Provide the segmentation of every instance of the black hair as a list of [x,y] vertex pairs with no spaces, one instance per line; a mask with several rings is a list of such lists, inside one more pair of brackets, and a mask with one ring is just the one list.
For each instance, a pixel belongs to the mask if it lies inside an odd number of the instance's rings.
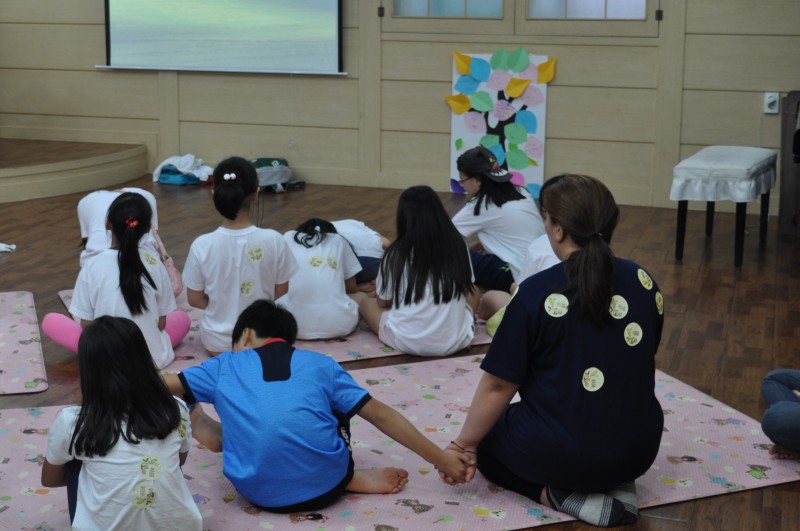
[[[446,212],[437,194],[429,186],[415,186],[407,189],[400,195],[397,208],[396,228],[397,238],[386,251],[380,263],[380,270],[383,278],[390,278],[394,304],[398,307],[420,302],[430,286],[435,304],[446,303],[460,296],[467,297],[473,290],[471,266],[464,239],[455,227]],[[400,295],[404,286],[405,295],[401,301]]]
[[491,178],[490,172],[497,164],[497,160],[494,154],[488,149],[482,146],[477,146],[466,151],[457,158],[457,170],[470,178],[477,179],[480,183],[480,187],[473,200],[475,201],[474,215],[478,216],[482,205],[488,207],[489,201],[500,208],[506,202],[525,198],[514,184],[509,181],[503,182],[498,182]]
[[157,289],[154,281],[142,261],[139,252],[139,240],[151,230],[152,209],[149,203],[141,194],[130,192],[123,192],[112,202],[108,210],[107,219],[118,246],[119,283],[121,292],[131,315],[138,315],[147,310],[144,292],[143,277],[153,289]]
[[297,324],[293,315],[287,310],[266,299],[259,299],[247,306],[240,314],[234,326],[232,334],[232,344],[235,345],[241,338],[245,328],[251,328],[259,338],[280,338],[292,345],[296,339],[297,333]]
[[81,454],[87,457],[106,455],[121,438],[134,445],[145,439],[163,439],[180,426],[182,421],[178,405],[159,374],[140,329],[132,320],[120,317],[102,316],[94,320],[81,334],[78,345],[78,358],[81,390],[83,399],[68,450],[74,455]]
[[256,170],[251,162],[241,157],[235,156],[224,160],[217,165],[213,173],[213,198],[216,209],[223,217],[234,221],[246,199],[258,190],[258,179]]
[[324,240],[328,234],[337,233],[335,226],[329,221],[318,218],[311,218],[300,224],[297,228],[293,238],[295,242],[309,248],[316,246]]
[[619,217],[619,209],[609,189],[598,179],[586,175],[564,174],[548,179],[541,188],[540,199],[542,214],[550,216],[550,223],[559,225],[579,248],[563,262],[568,283],[564,291],[576,290],[576,294],[569,305],[576,307],[580,316],[589,318],[599,325],[610,318],[609,307],[614,291],[614,255],[610,247],[611,238]]

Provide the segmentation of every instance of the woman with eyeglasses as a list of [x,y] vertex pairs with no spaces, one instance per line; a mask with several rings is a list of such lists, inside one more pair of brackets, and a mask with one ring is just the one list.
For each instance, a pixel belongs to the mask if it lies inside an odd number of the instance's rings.
[[463,153],[456,161],[460,178],[459,183],[469,195],[467,203],[451,220],[461,235],[466,238],[477,237],[477,242],[472,245],[470,253],[475,277],[475,285],[484,290],[498,290],[511,293],[513,283],[520,281],[527,250],[533,241],[544,233],[544,225],[537,205],[527,190],[512,183],[510,173],[500,165],[494,154],[487,148],[478,146]]

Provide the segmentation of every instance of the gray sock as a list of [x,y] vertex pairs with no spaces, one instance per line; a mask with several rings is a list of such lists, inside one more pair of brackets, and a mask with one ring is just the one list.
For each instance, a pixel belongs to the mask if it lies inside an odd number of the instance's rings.
[[625,507],[622,502],[610,496],[600,493],[587,494],[560,490],[547,486],[546,491],[549,502],[556,510],[563,512],[590,524],[602,527],[609,527],[621,524],[626,515]]
[[608,495],[620,501],[623,505],[627,514],[621,523],[625,524],[634,523],[638,517],[638,501],[636,493],[635,481],[630,481],[617,486],[604,494]]

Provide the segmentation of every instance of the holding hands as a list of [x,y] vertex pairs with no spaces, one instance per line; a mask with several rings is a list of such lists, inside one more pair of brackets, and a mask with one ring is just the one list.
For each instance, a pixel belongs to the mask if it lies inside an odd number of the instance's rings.
[[476,451],[472,448],[463,446],[452,440],[445,448],[444,452],[446,455],[455,456],[461,462],[465,463],[466,467],[463,477],[447,473],[445,469],[439,468],[439,474],[440,478],[449,484],[469,483],[473,478],[477,469],[477,456]]

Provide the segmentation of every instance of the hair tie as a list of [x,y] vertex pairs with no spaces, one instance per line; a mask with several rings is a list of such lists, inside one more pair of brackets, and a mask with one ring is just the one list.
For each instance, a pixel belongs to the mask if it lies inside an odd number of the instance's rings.
[[594,237],[598,237],[602,239],[604,239],[604,237],[602,233],[600,232],[598,232],[593,234],[588,238],[590,239]]
[[137,219],[131,218],[126,218],[125,223],[129,228],[133,229],[137,227],[139,223]]
[[236,174],[232,172],[233,173],[226,173],[222,176],[225,181],[234,180],[236,179]]
[[314,227],[314,231],[318,233],[322,232],[321,231],[321,229],[319,225],[317,225]]

